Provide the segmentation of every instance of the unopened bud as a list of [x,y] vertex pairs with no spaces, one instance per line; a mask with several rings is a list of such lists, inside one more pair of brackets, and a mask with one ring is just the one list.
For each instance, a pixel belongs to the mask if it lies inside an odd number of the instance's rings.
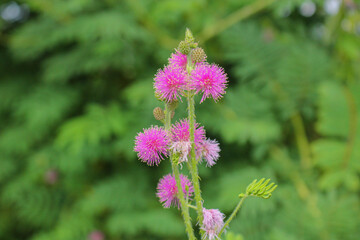
[[198,63],[205,62],[207,57],[204,50],[201,48],[196,48],[191,51],[191,58],[194,63]]
[[174,117],[175,113],[175,111],[172,111],[171,114],[171,119]]
[[190,44],[184,41],[181,41],[178,46],[177,50],[183,54],[188,55],[190,52]]
[[163,110],[159,107],[155,107],[157,108],[154,108],[153,113],[155,119],[160,121],[164,119],[165,119],[165,115]]
[[192,33],[188,27],[186,30],[185,37],[185,41],[188,43],[192,44],[194,41],[195,40]]

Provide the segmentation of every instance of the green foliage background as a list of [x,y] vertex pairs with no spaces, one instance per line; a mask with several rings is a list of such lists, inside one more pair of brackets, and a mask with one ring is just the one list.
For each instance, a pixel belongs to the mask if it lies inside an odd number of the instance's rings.
[[[169,164],[164,162],[158,167],[149,167],[137,160],[133,151],[134,137],[141,129],[157,123],[152,116],[152,108],[163,105],[153,97],[152,77],[166,62],[170,54],[182,38],[186,27],[190,28],[208,54],[208,60],[224,67],[229,76],[229,89],[223,100],[216,104],[209,101],[197,106],[197,120],[206,127],[208,135],[220,141],[222,150],[219,162],[211,170],[202,166],[200,170],[205,208],[220,208],[228,216],[238,201],[237,197],[254,178],[272,178],[279,186],[270,199],[247,199],[237,219],[230,224],[231,232],[226,239],[268,240],[359,240],[360,230],[360,76],[359,3],[345,0],[336,15],[328,15],[324,10],[324,1],[314,1],[318,10],[312,17],[305,17],[298,13],[303,0],[210,1],[200,0],[123,0],[24,0],[16,1],[29,9],[28,19],[14,22],[0,21],[0,239],[9,240],[27,239],[34,240],[74,240],[87,239],[91,231],[100,230],[108,240],[133,239],[185,239],[185,231],[179,212],[175,209],[163,209],[154,195],[158,179],[169,171]],[[174,116],[180,118],[187,114],[183,105]],[[2,1],[3,6],[11,1]]]

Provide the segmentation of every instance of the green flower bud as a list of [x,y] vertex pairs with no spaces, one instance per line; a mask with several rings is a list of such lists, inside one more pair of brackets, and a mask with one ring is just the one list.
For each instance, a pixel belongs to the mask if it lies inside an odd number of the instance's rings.
[[160,121],[165,119],[165,115],[163,110],[159,107],[155,107],[157,108],[154,108],[153,113],[155,119]]
[[183,54],[188,55],[190,52],[190,44],[184,41],[181,41],[178,46],[177,50]]
[[191,33],[190,29],[187,28],[186,30],[185,37],[185,42],[190,43],[190,44],[194,43],[195,39],[193,36],[192,31]]
[[201,48],[196,48],[191,51],[191,58],[194,63],[196,63],[205,62],[207,57],[204,50]]

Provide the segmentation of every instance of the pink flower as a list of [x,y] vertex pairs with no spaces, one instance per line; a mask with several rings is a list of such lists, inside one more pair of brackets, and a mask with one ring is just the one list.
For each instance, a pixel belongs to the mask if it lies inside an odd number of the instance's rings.
[[[171,132],[171,136],[172,144],[170,148],[175,152],[173,153],[178,153],[180,154],[179,163],[183,162],[188,160],[188,154],[190,153],[191,147],[189,127],[189,123],[187,119],[184,119],[172,125]],[[201,148],[202,144],[205,140],[205,131],[203,127],[199,127],[199,124],[196,123],[195,126],[195,137],[194,135],[195,149],[197,151]]]
[[206,139],[208,140],[203,141],[202,145],[197,154],[198,156],[198,158],[203,158],[207,162],[207,166],[211,167],[211,166],[215,165],[217,160],[218,160],[219,156],[220,149],[219,144],[216,140]]
[[[172,142],[177,142],[179,141],[184,142],[188,142],[190,141],[189,122],[187,119],[183,119],[179,121],[181,122],[176,122],[176,123],[172,125],[171,132],[171,138]],[[200,148],[202,143],[205,139],[205,131],[203,127],[199,127],[199,123],[195,123],[195,133],[194,140],[196,147]]]
[[169,58],[169,64],[174,67],[180,68],[181,69],[186,70],[187,60],[187,55],[181,53],[177,51],[175,52],[177,53],[172,53],[171,56],[171,58]]
[[146,162],[149,166],[153,166],[154,164],[158,165],[163,158],[163,154],[166,158],[168,156],[168,152],[167,152],[169,144],[169,139],[165,130],[160,127],[156,126],[144,130],[136,136],[135,141],[135,145],[134,150],[138,153],[138,157],[142,160],[140,161]]
[[104,240],[105,238],[104,234],[100,231],[98,230],[94,230],[96,231],[92,231],[88,236],[88,239],[91,240]]
[[[168,208],[172,205],[177,207],[180,208],[180,204],[179,200],[177,196],[178,192],[178,189],[176,183],[175,177],[170,174],[169,174],[160,179],[160,180],[157,187],[157,194],[156,194],[160,201],[163,205],[163,207]],[[190,199],[194,191],[192,184],[187,177],[181,174],[180,175],[180,180],[182,188],[183,193],[184,191],[185,198],[186,198]]]
[[222,213],[217,209],[207,209],[203,208],[203,217],[204,215],[203,226],[200,228],[205,231],[205,239],[206,239],[212,240],[216,238],[220,239],[218,235],[224,225],[224,221],[225,215]]
[[191,81],[190,88],[195,89],[196,93],[202,92],[203,94],[202,98],[200,102],[201,103],[207,98],[212,97],[216,102],[220,98],[225,94],[225,90],[227,86],[227,76],[224,72],[223,68],[220,67],[214,64],[208,65],[210,64],[201,64],[196,66],[194,70],[191,73]]
[[179,67],[175,67],[170,65],[171,66],[165,66],[163,70],[159,68],[159,70],[155,76],[154,83],[155,93],[158,94],[161,99],[168,102],[179,99],[181,94],[187,87],[187,76],[185,71]]

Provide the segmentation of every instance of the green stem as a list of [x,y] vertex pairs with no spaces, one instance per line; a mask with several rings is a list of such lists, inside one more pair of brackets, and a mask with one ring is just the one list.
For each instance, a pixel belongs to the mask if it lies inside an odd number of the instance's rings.
[[188,207],[191,208],[195,209],[196,211],[197,207],[189,204]]
[[236,215],[237,213],[240,209],[244,201],[248,196],[249,195],[244,195],[239,202],[228,219],[227,220],[219,233],[218,237],[220,238],[222,234],[225,230]]
[[[188,166],[191,174],[194,191],[196,205],[199,225],[200,226],[200,233],[202,239],[205,232],[201,228],[203,224],[203,213],[202,200],[199,180],[199,176],[198,172],[196,155],[195,150],[195,112],[194,91],[190,90],[187,95],[188,109],[189,133],[191,145],[190,159],[188,163]],[[189,76],[194,67],[191,56],[190,52],[187,57],[187,65],[186,69]]]
[[[194,96],[193,92],[189,92],[188,97],[188,110],[189,126],[189,130],[191,146],[190,159],[190,163],[188,164],[190,172],[192,177],[192,181],[194,189],[195,198],[199,224],[200,228],[201,227],[203,223],[203,213],[202,200],[199,180],[199,176],[198,172],[196,155],[195,150],[195,143],[194,141],[195,137],[194,132],[195,134],[195,109]],[[201,237],[203,237],[205,231],[201,230],[200,231]]]
[[[176,181],[178,192],[178,197],[180,202],[181,210],[185,225],[186,231],[190,240],[196,240],[193,229],[189,212],[189,208],[183,192],[182,189],[179,170],[178,165],[174,163],[172,154],[170,154],[170,160],[172,168],[173,173]],[[171,123],[171,111],[166,103],[165,108],[165,128],[168,132],[170,131]]]

